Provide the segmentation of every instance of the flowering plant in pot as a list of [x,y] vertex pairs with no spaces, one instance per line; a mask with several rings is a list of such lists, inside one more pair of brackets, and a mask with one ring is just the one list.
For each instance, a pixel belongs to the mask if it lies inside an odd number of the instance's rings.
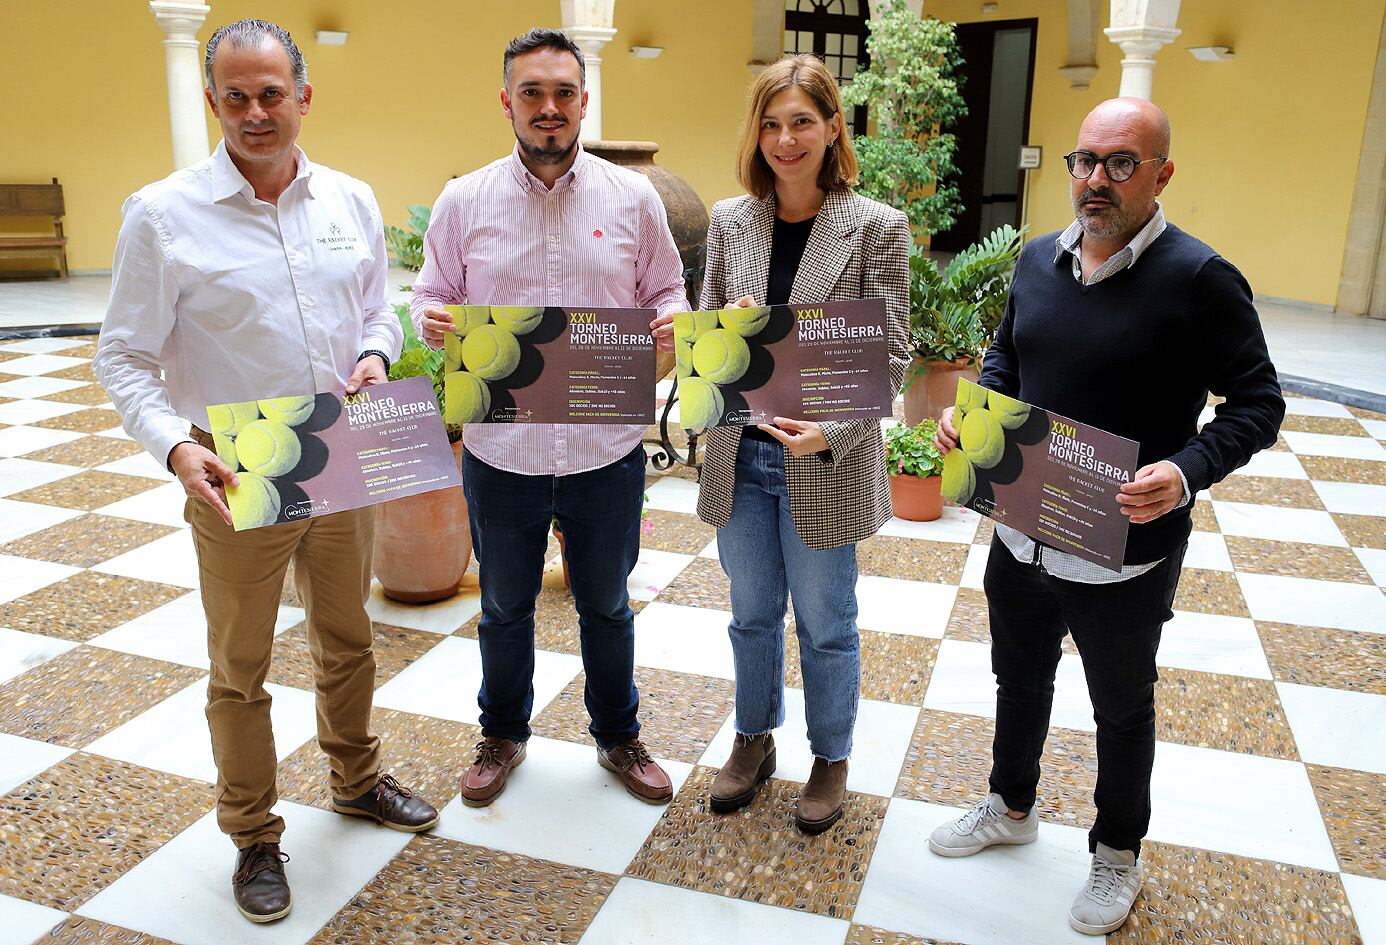
[[911,521],[933,521],[941,516],[943,502],[940,489],[943,466],[943,456],[934,444],[936,421],[930,417],[913,426],[898,422],[886,432],[886,461],[889,474],[893,513],[896,517]]

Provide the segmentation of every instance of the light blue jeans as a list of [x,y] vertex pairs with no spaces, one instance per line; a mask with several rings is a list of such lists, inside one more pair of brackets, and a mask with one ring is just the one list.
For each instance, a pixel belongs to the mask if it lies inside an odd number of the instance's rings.
[[728,627],[736,661],[736,732],[750,736],[768,732],[784,723],[784,621],[789,597],[792,593],[804,684],[807,726],[812,754],[829,762],[849,757],[859,694],[859,639],[856,624],[856,548],[853,543],[829,550],[811,550],[801,539],[792,520],[786,485],[783,446],[743,437],[736,462],[733,510],[728,525],[718,531],[719,558],[731,584],[732,621]]

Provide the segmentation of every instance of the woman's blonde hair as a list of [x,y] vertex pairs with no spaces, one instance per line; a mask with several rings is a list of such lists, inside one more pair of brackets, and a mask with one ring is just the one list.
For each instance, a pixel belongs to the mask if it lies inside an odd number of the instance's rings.
[[[842,106],[837,83],[822,61],[809,53],[782,59],[768,66],[754,82],[748,96],[749,105],[738,153],[737,172],[738,180],[747,192],[760,199],[768,199],[774,191],[774,173],[761,154],[759,145],[760,127],[766,109],[774,96],[792,86],[800,88],[813,102],[823,118],[828,121],[835,115],[841,116]],[[818,180],[819,186],[828,191],[848,189],[857,183],[858,162],[844,123],[835,143],[827,150]]]

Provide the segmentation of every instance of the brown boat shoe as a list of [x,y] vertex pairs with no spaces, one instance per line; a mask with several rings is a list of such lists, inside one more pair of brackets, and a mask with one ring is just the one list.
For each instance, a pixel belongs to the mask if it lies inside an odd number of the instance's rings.
[[233,897],[238,909],[245,918],[255,923],[268,923],[284,918],[292,909],[292,897],[283,864],[289,860],[288,854],[281,853],[279,843],[255,843],[238,851],[236,866],[232,879]]
[[511,771],[523,762],[526,751],[526,743],[488,736],[475,746],[477,754],[475,761],[463,776],[461,783],[461,797],[464,804],[471,807],[483,807],[491,804],[504,788]]
[[641,800],[651,804],[667,804],[673,796],[672,783],[666,772],[657,764],[641,741],[637,737],[607,749],[597,748],[598,763],[604,768],[616,774],[629,793]]
[[378,824],[398,831],[414,833],[427,831],[438,823],[439,813],[434,807],[415,795],[389,774],[381,774],[375,787],[358,798],[351,800],[333,799],[334,810],[341,814],[372,819]]

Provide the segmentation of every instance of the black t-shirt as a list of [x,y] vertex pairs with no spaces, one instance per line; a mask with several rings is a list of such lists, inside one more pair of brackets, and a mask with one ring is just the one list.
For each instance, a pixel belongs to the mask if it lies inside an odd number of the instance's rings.
[[[788,304],[791,288],[799,267],[813,225],[817,216],[799,222],[788,222],[776,217],[773,226],[772,245],[765,304],[772,305]],[[771,435],[764,432],[754,425],[749,425],[743,428],[743,436],[763,441],[778,442]]]

